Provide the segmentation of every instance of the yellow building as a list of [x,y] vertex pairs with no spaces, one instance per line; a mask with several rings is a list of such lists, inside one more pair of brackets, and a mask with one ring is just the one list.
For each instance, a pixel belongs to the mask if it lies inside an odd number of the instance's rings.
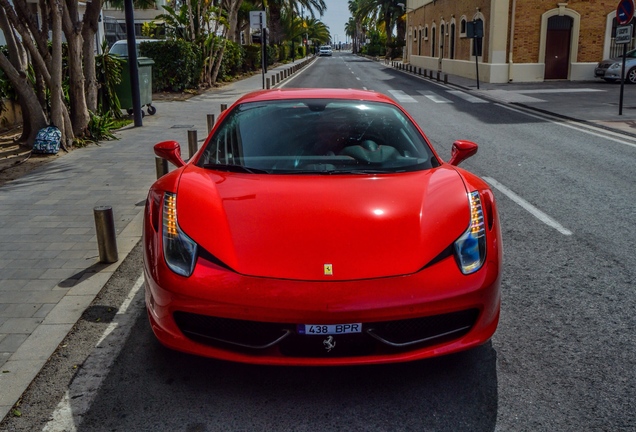
[[[594,69],[597,63],[604,58],[619,56],[622,52],[622,45],[615,45],[613,37],[616,25],[616,10],[620,0],[576,0],[560,2],[547,0],[406,0],[406,45],[403,59],[414,66],[475,79],[477,62],[480,80],[493,83],[542,81],[547,80],[594,80]],[[471,38],[471,29],[483,27],[483,39]],[[481,43],[481,54],[475,57]],[[627,48],[634,46],[634,38]]]

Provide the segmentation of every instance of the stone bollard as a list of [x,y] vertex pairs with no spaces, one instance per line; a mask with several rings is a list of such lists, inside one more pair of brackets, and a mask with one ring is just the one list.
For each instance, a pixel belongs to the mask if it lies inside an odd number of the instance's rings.
[[161,178],[161,177],[169,172],[168,161],[164,159],[159,157],[155,157],[156,167],[156,173],[157,179]]
[[94,215],[100,262],[103,263],[113,263],[118,261],[118,255],[113,213],[112,207],[108,206],[98,206],[94,208]]
[[190,128],[187,132],[188,140],[189,158],[192,158],[194,155],[198,150],[197,134],[197,130],[191,129]]

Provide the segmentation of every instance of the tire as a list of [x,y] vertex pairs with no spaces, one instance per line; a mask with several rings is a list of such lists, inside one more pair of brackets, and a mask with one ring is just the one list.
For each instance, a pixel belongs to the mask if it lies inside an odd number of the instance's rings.
[[151,106],[153,105],[149,105],[148,104],[147,109],[149,115],[153,115],[157,113],[156,107]]
[[628,72],[626,77],[626,81],[631,84],[636,84],[636,67],[632,67]]
[[131,108],[127,108],[129,109],[126,109],[127,114],[129,115],[133,115],[134,110]]

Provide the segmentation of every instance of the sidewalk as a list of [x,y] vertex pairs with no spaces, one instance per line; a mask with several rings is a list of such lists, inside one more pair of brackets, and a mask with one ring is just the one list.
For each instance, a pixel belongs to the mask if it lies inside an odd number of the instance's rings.
[[[184,157],[188,157],[187,129],[197,129],[199,141],[207,135],[206,114],[214,114],[218,119],[221,103],[230,104],[247,92],[262,89],[262,75],[259,74],[181,102],[156,102],[157,115],[143,117],[143,127],[124,130],[116,134],[120,139],[76,150],[0,188],[0,339],[0,420],[6,415],[117,268],[140,239],[145,199],[149,188],[156,178],[155,158],[152,145],[164,140],[175,140],[181,143]],[[100,264],[92,209],[97,206],[112,206],[114,215],[119,261],[110,265]],[[289,64],[269,70],[268,78],[293,66]]]
[[[74,151],[0,188],[0,351],[0,419],[6,415],[60,343],[140,238],[144,205],[148,188],[156,178],[153,145],[162,140],[176,140],[181,143],[184,157],[188,156],[187,129],[197,129],[199,141],[206,135],[206,114],[220,115],[220,103],[230,104],[244,93],[263,88],[260,74],[181,102],[156,102],[157,115],[144,117],[144,127],[120,131],[118,140]],[[613,125],[617,128],[636,132],[635,86],[625,86],[626,114],[618,117],[618,86],[599,82],[580,83],[484,84],[477,90],[475,81],[450,75],[448,83],[465,91],[507,103],[513,103],[570,116],[604,126]],[[113,207],[120,261],[111,265],[99,264],[92,208],[105,205]],[[268,78],[290,66],[285,65],[269,71]]]

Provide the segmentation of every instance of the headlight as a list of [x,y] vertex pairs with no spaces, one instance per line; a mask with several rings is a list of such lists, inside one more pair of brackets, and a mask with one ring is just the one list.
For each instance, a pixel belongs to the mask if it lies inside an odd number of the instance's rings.
[[620,69],[622,65],[622,63],[614,63],[607,69]]
[[486,250],[486,233],[484,221],[484,216],[480,198],[479,192],[475,191],[468,195],[471,215],[469,228],[455,243],[455,250],[460,268],[463,274],[470,274],[475,272],[480,269],[485,260]]
[[197,250],[197,244],[184,233],[180,228],[177,221],[176,198],[176,194],[170,193],[165,193],[163,209],[163,226],[162,230],[163,238],[163,249],[165,260],[169,268],[174,272],[182,276],[188,277],[192,274],[196,260]]

